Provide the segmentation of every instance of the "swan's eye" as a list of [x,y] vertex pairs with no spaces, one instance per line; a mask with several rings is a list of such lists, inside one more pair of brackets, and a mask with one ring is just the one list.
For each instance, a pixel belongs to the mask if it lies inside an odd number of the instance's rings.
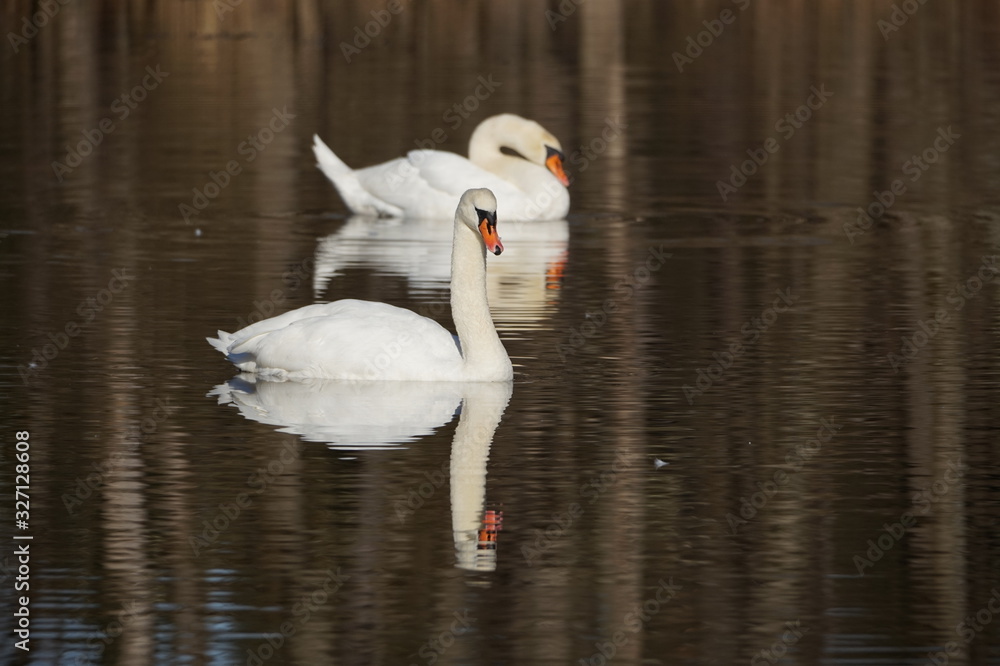
[[565,161],[565,155],[559,150],[550,146],[546,146],[546,155],[545,165],[554,176],[565,186],[570,186],[570,181],[564,170],[563,165]]
[[558,157],[560,161],[564,163],[566,160],[564,153],[560,150],[547,145],[546,146],[546,161],[547,161],[554,156]]
[[497,233],[496,227],[497,221],[495,211],[485,211],[476,207],[476,212],[479,220],[478,229],[484,240],[487,250],[496,255],[502,254],[503,246]]
[[494,232],[497,222],[496,217],[496,213],[491,211],[485,211],[476,207],[476,212],[481,225],[485,223],[490,233]]

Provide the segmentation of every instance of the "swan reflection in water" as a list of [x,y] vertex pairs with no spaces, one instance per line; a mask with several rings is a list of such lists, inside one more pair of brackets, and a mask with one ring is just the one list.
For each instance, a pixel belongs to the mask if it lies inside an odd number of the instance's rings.
[[380,382],[321,380],[276,382],[244,373],[215,388],[209,395],[217,396],[219,403],[233,405],[248,419],[276,427],[281,432],[297,435],[307,441],[324,443],[332,449],[350,451],[396,448],[430,434],[460,413],[450,453],[450,478],[452,523],[458,568],[479,571],[493,571],[496,566],[497,532],[502,526],[502,512],[485,511],[486,468],[493,437],[512,394],[512,382]]
[[[383,274],[404,276],[409,280],[411,294],[448,289],[450,278],[453,226],[450,220],[379,218],[354,215],[335,233],[322,239],[317,246],[313,283],[315,298],[321,298],[333,278],[355,268],[370,268]],[[568,250],[569,228],[566,220],[520,222],[503,219],[501,238],[510,261],[491,261],[487,275],[489,302],[496,319],[506,329],[538,329],[557,301]],[[441,296],[440,311],[421,312],[433,317],[447,311],[447,296]],[[504,213],[499,209],[498,218]]]

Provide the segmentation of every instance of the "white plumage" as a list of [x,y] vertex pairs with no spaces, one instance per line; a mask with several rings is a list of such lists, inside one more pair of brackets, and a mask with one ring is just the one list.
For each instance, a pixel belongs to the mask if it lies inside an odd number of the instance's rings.
[[[506,220],[549,220],[564,218],[569,208],[568,179],[563,170],[564,157],[559,141],[537,123],[512,114],[503,114],[483,120],[470,138],[469,159],[456,154],[438,150],[412,150],[404,157],[355,171],[342,161],[318,136],[314,136],[314,152],[320,169],[334,183],[346,205],[355,213],[388,217],[449,218],[463,192],[472,188],[485,187],[494,192]],[[500,148],[509,148],[524,157],[502,153]]]
[[493,325],[486,294],[486,248],[499,255],[503,249],[496,232],[496,199],[488,189],[475,189],[464,193],[455,215],[452,261],[451,306],[460,343],[439,323],[408,310],[386,304],[352,299],[306,306],[251,325],[234,333],[218,331],[218,337],[207,340],[243,371],[280,379],[324,378],[329,379],[423,381],[509,381],[513,375],[511,363]]

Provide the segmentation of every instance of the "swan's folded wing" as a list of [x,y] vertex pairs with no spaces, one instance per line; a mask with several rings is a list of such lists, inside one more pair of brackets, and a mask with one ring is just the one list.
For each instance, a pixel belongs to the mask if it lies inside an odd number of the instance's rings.
[[508,181],[472,163],[468,159],[457,154],[434,150],[413,150],[403,157],[353,172],[366,192],[393,209],[403,211],[406,216],[420,218],[441,218],[452,219],[462,194],[469,189],[490,188],[501,201],[517,201],[523,199],[523,193]]
[[300,320],[326,316],[335,316],[355,306],[352,304],[365,302],[354,299],[345,299],[337,302],[307,305],[252,324],[230,335],[230,343],[228,349],[229,354],[238,354],[247,352],[246,344],[255,338],[287,327]]
[[476,165],[464,157],[453,153],[433,150],[412,150],[407,155],[407,161],[417,172],[422,180],[432,189],[455,197],[456,206],[463,193],[469,189],[486,188],[491,190],[500,202],[506,198],[523,197],[523,193],[511,183],[495,174]]
[[348,300],[325,305],[335,306],[322,315],[296,319],[284,327],[261,332],[232,346],[231,353],[249,355],[255,360],[258,370],[279,369],[295,377],[317,377],[372,380],[390,378],[420,378],[436,365],[462,362],[452,335],[438,323],[410,311],[382,303]]

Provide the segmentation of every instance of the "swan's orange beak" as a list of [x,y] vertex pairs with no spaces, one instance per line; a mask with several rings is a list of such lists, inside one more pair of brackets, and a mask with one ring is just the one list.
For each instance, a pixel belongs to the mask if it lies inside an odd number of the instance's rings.
[[546,167],[552,172],[563,185],[568,187],[570,183],[569,179],[564,170],[563,165],[565,161],[565,155],[559,150],[546,146],[547,154],[545,162]]
[[497,233],[496,228],[496,217],[495,213],[479,211],[480,218],[479,229],[486,245],[487,250],[496,255],[500,255],[503,250],[503,246]]

